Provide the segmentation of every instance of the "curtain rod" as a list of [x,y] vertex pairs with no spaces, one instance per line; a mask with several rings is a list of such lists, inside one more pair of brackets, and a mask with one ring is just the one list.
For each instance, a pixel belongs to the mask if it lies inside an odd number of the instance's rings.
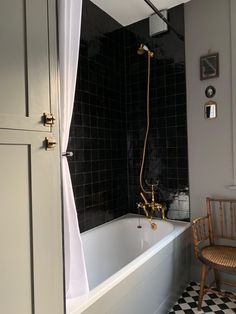
[[144,0],[152,9],[169,27],[177,36],[180,40],[184,41],[184,36],[178,32],[176,30],[168,21],[156,7],[150,0]]

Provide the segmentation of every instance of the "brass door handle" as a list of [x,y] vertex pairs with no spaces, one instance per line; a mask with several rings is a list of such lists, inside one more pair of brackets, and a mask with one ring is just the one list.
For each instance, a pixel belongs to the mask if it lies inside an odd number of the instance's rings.
[[57,143],[55,137],[46,137],[45,140],[45,149],[48,150],[53,150],[55,148]]

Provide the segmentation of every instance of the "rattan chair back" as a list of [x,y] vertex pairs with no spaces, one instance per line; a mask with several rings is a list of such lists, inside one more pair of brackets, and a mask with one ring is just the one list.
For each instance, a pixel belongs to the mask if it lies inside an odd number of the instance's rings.
[[221,240],[232,241],[236,241],[236,200],[217,199],[207,198],[206,200],[207,204],[207,208],[209,220],[209,235],[211,244],[225,244]]

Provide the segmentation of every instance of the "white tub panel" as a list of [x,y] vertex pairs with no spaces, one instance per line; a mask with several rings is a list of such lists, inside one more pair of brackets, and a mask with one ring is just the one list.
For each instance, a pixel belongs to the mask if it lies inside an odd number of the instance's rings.
[[[187,245],[181,241],[184,239],[180,237],[170,243],[154,256],[135,271],[130,274],[126,279],[122,281],[86,310],[81,313],[86,314],[111,314],[165,314],[167,313],[179,294],[187,283],[189,279],[189,268],[187,262],[187,258],[186,250],[190,251],[189,248],[189,240]],[[182,266],[180,269],[176,268],[176,264],[180,255],[181,257]],[[190,238],[189,229],[186,234],[185,238]],[[178,255],[176,250],[182,250]],[[176,275],[174,274],[179,273],[178,280]]]

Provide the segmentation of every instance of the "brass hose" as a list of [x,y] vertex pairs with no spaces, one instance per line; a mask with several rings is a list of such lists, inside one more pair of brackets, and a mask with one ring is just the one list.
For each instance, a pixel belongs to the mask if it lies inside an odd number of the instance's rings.
[[152,52],[148,51],[148,66],[147,85],[147,99],[146,104],[147,104],[146,108],[147,114],[147,123],[145,136],[143,149],[141,166],[140,170],[139,181],[141,190],[145,193],[151,193],[150,191],[146,191],[143,186],[142,180],[143,174],[143,170],[145,161],[147,142],[149,133],[150,123],[150,61],[153,54]]

